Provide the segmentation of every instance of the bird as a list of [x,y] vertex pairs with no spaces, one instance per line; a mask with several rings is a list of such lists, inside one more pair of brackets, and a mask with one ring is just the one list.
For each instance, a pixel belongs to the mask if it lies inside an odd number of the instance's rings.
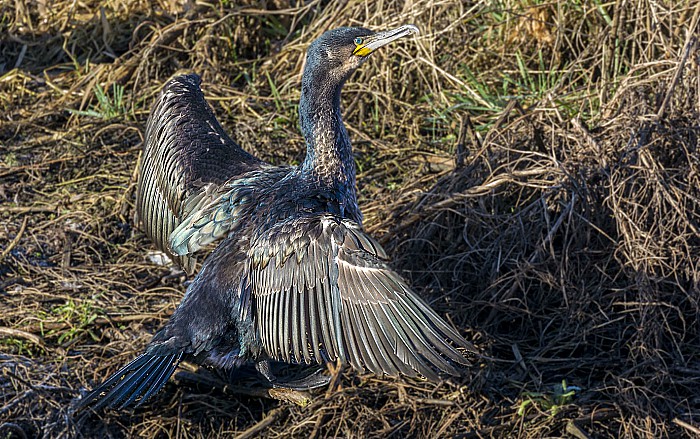
[[310,389],[329,381],[325,374],[293,382],[280,381],[270,370],[270,361],[321,367],[337,361],[361,372],[369,371],[377,375],[417,377],[433,381],[460,376],[471,364],[477,349],[439,316],[389,264],[389,258],[380,244],[363,230],[363,217],[357,202],[356,171],[350,140],[341,116],[340,99],[344,83],[375,51],[398,39],[419,32],[415,25],[404,25],[392,30],[375,32],[365,28],[345,27],[326,31],[308,46],[301,84],[299,121],[306,148],[306,158],[297,166],[273,166],[246,152],[225,133],[204,97],[197,74],[177,76],[165,84],[148,118],[137,189],[136,216],[147,236],[186,271],[192,273],[197,251],[215,241],[221,241],[207,257],[168,322],[155,335],[142,353],[77,402],[77,409],[122,409],[141,406],[163,387],[182,360],[227,370],[251,363],[274,386]]

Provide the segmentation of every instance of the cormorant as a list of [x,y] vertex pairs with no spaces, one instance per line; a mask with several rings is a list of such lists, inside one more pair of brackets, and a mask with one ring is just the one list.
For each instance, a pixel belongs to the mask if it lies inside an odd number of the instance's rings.
[[[445,322],[387,264],[387,255],[379,244],[364,232],[356,195],[356,171],[349,139],[341,118],[340,96],[343,83],[375,50],[403,36],[419,32],[415,26],[407,25],[378,34],[363,28],[340,28],[326,32],[309,46],[303,75],[299,115],[307,150],[305,161],[297,167],[278,167],[267,164],[241,149],[222,129],[199,88],[200,78],[194,74],[173,78],[164,87],[148,121],[137,193],[137,214],[147,235],[187,271],[193,269],[193,253],[210,242],[224,238],[208,257],[167,324],[157,332],[143,353],[77,402],[78,410],[88,406],[121,408],[141,405],[164,385],[182,359],[229,369],[251,361],[270,382],[277,382],[268,369],[268,360],[317,365],[339,360],[358,370],[393,376],[401,374],[439,380],[441,375],[456,376],[470,362],[464,357],[476,349]],[[285,387],[313,387],[322,381],[278,383]]]

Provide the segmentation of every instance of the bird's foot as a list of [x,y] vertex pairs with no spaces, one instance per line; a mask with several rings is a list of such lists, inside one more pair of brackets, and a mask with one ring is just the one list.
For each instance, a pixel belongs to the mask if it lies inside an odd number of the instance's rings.
[[285,379],[279,379],[272,373],[269,361],[261,361],[256,364],[256,368],[260,374],[264,376],[275,389],[288,389],[300,391],[315,389],[326,385],[330,382],[331,377],[323,374],[323,368],[319,368],[311,373],[303,376],[301,378],[289,380]]
[[323,374],[323,369],[319,369],[314,372],[298,379],[287,381],[282,381],[278,379],[277,381],[272,383],[274,387],[282,387],[297,390],[309,390],[319,388],[326,385],[331,381],[331,377]]

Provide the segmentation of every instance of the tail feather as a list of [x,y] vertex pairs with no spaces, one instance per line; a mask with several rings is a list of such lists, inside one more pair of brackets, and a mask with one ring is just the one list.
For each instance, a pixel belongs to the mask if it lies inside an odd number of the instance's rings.
[[168,379],[172,374],[179,363],[182,354],[179,354],[176,361],[171,361],[170,365],[167,368],[163,370],[159,377],[157,377],[156,382],[157,384],[149,387],[147,391],[136,405],[136,408],[144,403],[154,394],[160,391],[166,383]]
[[148,353],[142,354],[110,377],[77,403],[75,410],[79,411],[90,406],[96,411],[105,407],[124,409],[132,405],[137,407],[143,404],[163,387],[181,360],[183,352],[166,355],[155,355]]
[[108,398],[110,407],[116,407],[126,398],[131,394],[133,396],[135,392],[133,388],[139,384],[148,383],[152,378],[153,370],[158,368],[162,364],[158,361],[149,361],[142,366],[135,370],[130,375],[126,376],[113,387],[109,391],[101,401],[100,399],[100,403],[106,403]]

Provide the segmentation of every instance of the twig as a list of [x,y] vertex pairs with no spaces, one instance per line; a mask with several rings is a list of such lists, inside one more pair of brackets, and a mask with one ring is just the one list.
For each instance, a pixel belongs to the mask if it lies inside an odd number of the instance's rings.
[[491,139],[500,128],[507,119],[512,111],[515,109],[518,104],[517,100],[511,99],[501,113],[492,126],[486,134],[484,139],[483,144],[488,145]]
[[76,160],[82,159],[86,156],[84,155],[80,156],[74,157],[65,157],[57,159],[44,161],[37,163],[33,163],[28,165],[16,166],[0,172],[0,177],[4,177],[27,170],[37,170],[46,168],[53,164]]
[[334,363],[329,363],[327,364],[331,377],[325,396],[326,399],[329,399],[333,393],[340,389],[340,379],[342,375],[342,365],[339,359]]
[[572,421],[571,420],[567,422],[565,429],[566,432],[571,435],[578,439],[590,439],[590,436],[579,427]]
[[16,235],[10,243],[3,251],[0,255],[0,261],[4,260],[5,258],[10,252],[19,242],[26,228],[29,217],[25,216],[22,223],[21,227]]
[[667,107],[673,94],[675,88],[682,75],[684,67],[689,56],[696,44],[698,38],[692,37],[687,41],[683,55],[677,67],[676,71],[669,87],[656,117],[657,121],[663,118]]
[[[139,314],[119,316],[109,317],[97,317],[89,326],[98,326],[107,325],[113,323],[120,323],[153,319],[163,320],[172,315],[172,311],[168,311],[159,315],[151,314]],[[39,333],[43,331],[58,330],[74,327],[75,325],[68,323],[53,322],[51,323],[45,323],[41,326],[37,325],[28,326],[18,330],[25,333]]]
[[683,54],[665,97],[657,114],[657,121],[663,117],[667,106],[673,93],[673,91],[682,74],[686,61],[696,44],[698,38],[694,37],[700,16],[700,5],[696,7],[688,29],[688,32],[684,46],[684,50]]
[[322,427],[331,416],[322,409],[321,409],[318,415],[314,424],[314,428],[309,436],[309,439],[315,439],[319,437],[320,433]]
[[236,439],[245,439],[249,438],[258,437],[261,432],[283,415],[286,411],[286,407],[280,407],[273,410],[263,419],[251,427],[240,434]]
[[445,437],[445,433],[452,424],[459,418],[463,418],[464,414],[464,406],[458,410],[452,413],[446,421],[442,425],[440,429],[435,433],[435,437]]
[[[36,396],[36,389],[30,388],[29,390],[25,390],[21,395],[15,395],[11,401],[0,408],[0,416],[1,416],[8,412],[28,398],[32,398]],[[6,437],[1,435],[0,435],[0,437]]]
[[6,336],[14,338],[20,338],[25,339],[43,348],[44,348],[44,343],[41,337],[34,334],[19,330],[7,327],[0,327],[0,339],[2,336]]
[[414,400],[416,403],[421,404],[431,405],[445,407],[451,407],[456,405],[455,401],[439,399],[425,398],[418,398]]
[[687,430],[695,434],[696,435],[700,436],[700,428],[681,420],[677,418],[675,418],[671,421],[675,424],[686,429]]
[[593,136],[589,130],[581,121],[580,116],[575,118],[571,119],[571,122],[574,127],[583,137],[590,146],[594,148],[601,160],[602,167],[605,168],[607,167],[607,161],[602,153],[602,149],[600,144]]
[[27,213],[51,213],[56,212],[57,208],[54,206],[0,206],[0,212],[14,213],[18,214]]

